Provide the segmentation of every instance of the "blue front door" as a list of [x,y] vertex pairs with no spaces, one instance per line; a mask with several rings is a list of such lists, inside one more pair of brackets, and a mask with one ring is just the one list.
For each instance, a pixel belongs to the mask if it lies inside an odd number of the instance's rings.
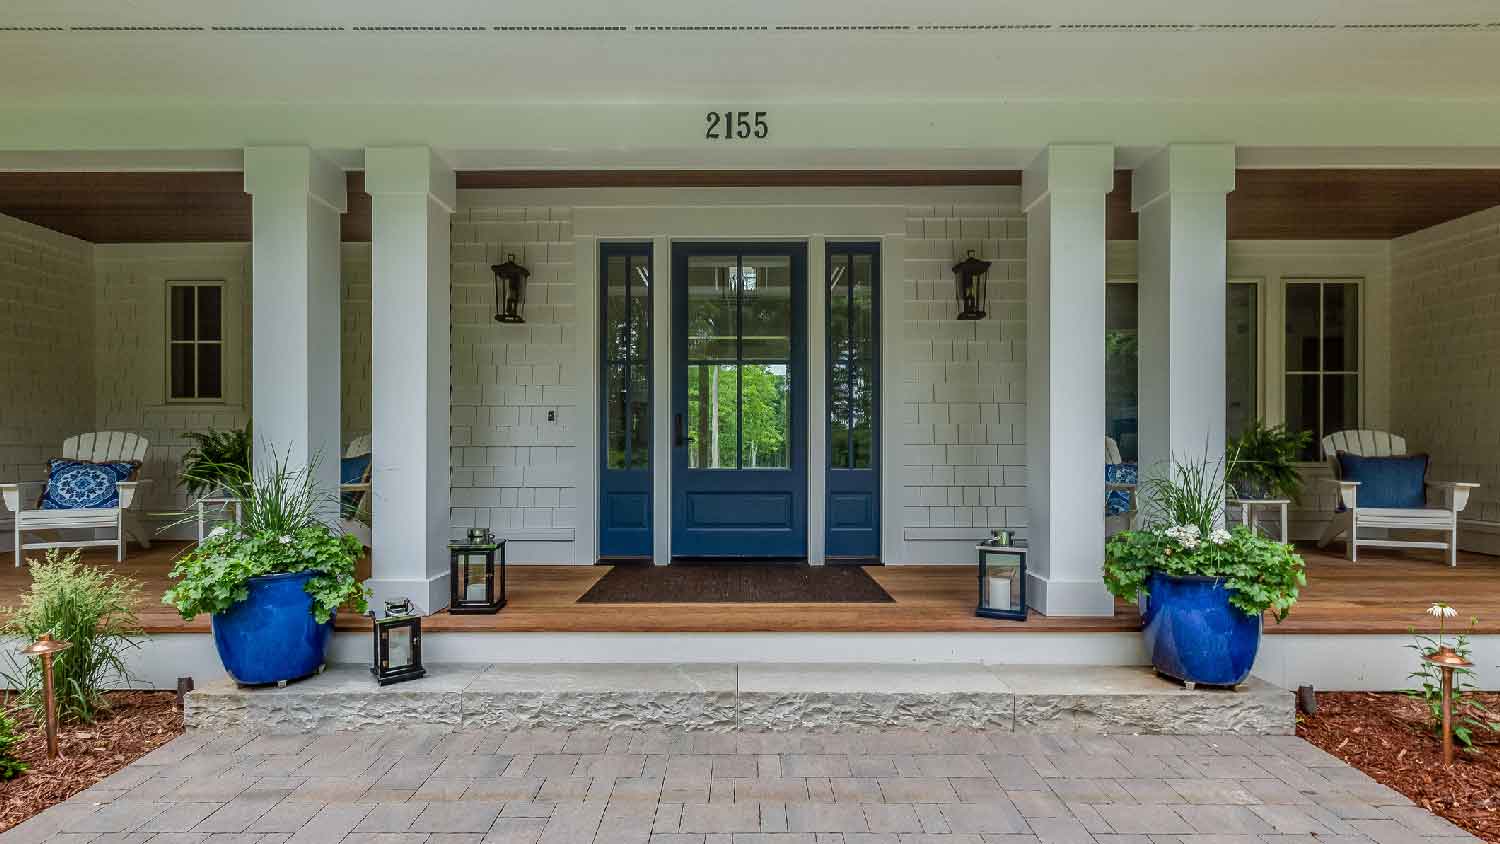
[[693,558],[806,558],[807,548],[806,384],[804,374],[806,248],[804,244],[695,243],[673,247],[673,345],[672,555]]

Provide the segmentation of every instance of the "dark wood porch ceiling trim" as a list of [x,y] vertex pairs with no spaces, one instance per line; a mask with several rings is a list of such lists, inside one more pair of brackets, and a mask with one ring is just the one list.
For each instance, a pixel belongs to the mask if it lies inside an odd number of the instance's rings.
[[[1228,203],[1228,238],[1236,240],[1283,239],[1390,239],[1500,204],[1500,170],[1350,170],[1240,170]],[[0,172],[0,212],[95,243],[247,242],[251,231],[250,203],[239,172],[94,172],[72,173]],[[780,170],[636,170],[630,171],[528,170],[524,171],[465,171],[458,174],[459,189],[693,187],[1016,186],[1022,174],[1014,170]],[[1107,199],[1106,230],[1110,240],[1136,239],[1137,219],[1130,209],[1130,172],[1121,170]],[[368,242],[370,235],[370,199],[363,191],[363,173],[348,173],[349,209],[342,219],[342,239],[347,242]]]

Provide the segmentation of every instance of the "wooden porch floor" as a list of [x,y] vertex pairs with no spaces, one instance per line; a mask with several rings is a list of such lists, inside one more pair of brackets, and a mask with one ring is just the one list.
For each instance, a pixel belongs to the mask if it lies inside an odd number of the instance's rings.
[[[509,605],[496,616],[456,616],[440,613],[423,622],[428,631],[583,632],[1103,632],[1137,630],[1141,622],[1134,606],[1118,602],[1115,617],[1106,619],[1052,619],[1033,614],[1027,623],[974,618],[975,573],[969,566],[871,566],[870,573],[896,600],[890,604],[578,604],[576,600],[607,572],[606,566],[509,566]],[[1431,620],[1422,612],[1432,601],[1444,600],[1458,607],[1464,618],[1477,615],[1481,633],[1500,634],[1500,557],[1464,554],[1455,570],[1439,562],[1437,552],[1366,552],[1358,564],[1303,546],[1310,581],[1292,615],[1282,624],[1267,623],[1267,633],[1405,633],[1412,625],[1424,630]],[[173,558],[184,546],[180,543],[158,543],[149,551],[134,549],[124,564],[114,564],[111,550],[90,551],[88,560],[123,571],[143,583],[142,622],[148,633],[208,632],[207,618],[186,622],[160,601]],[[25,569],[0,564],[0,607],[13,605],[30,580]],[[368,620],[345,615],[338,620],[339,629],[367,629]]]

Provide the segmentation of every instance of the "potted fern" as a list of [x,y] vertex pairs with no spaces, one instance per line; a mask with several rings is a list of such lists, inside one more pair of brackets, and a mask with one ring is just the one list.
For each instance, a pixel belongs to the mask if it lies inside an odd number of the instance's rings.
[[317,490],[311,466],[291,467],[286,460],[273,457],[253,473],[223,467],[221,481],[227,494],[240,502],[241,522],[218,527],[179,558],[169,576],[176,582],[163,598],[189,621],[201,612],[210,614],[215,645],[226,670],[237,682],[247,685],[281,683],[311,675],[321,669],[338,607],[351,603],[361,614],[366,608],[366,590],[356,581],[355,566],[363,550],[358,540],[327,525],[331,514],[337,513],[337,498]]
[[223,497],[230,483],[249,474],[251,467],[251,436],[248,424],[244,429],[214,430],[184,433],[182,437],[194,444],[183,456],[179,472],[179,483],[193,500],[208,497]]
[[1227,481],[1239,499],[1299,499],[1302,489],[1302,480],[1296,464],[1311,441],[1312,433],[1308,431],[1291,431],[1282,425],[1267,427],[1261,420],[1257,420],[1227,444]]

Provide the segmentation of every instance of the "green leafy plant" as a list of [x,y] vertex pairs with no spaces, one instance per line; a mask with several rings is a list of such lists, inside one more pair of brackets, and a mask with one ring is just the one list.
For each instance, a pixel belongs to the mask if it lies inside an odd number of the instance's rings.
[[252,444],[249,426],[243,429],[222,431],[214,430],[186,433],[182,436],[195,444],[183,456],[179,473],[179,484],[195,499],[222,490],[250,473]]
[[1303,560],[1291,548],[1240,525],[1230,530],[1222,527],[1224,489],[1220,464],[1203,458],[1197,461],[1175,461],[1164,473],[1154,474],[1143,484],[1145,528],[1117,533],[1105,545],[1104,581],[1110,592],[1121,599],[1134,600],[1147,593],[1148,578],[1155,572],[1176,576],[1205,576],[1221,579],[1230,592],[1230,603],[1250,615],[1271,611],[1279,622],[1286,617],[1306,583]]
[[324,519],[338,507],[337,499],[319,492],[314,482],[313,467],[292,468],[286,460],[275,456],[261,472],[230,474],[225,481],[226,491],[241,502],[241,523],[215,528],[206,539],[178,558],[170,575],[176,582],[162,599],[188,620],[201,613],[222,613],[248,597],[251,577],[309,571],[315,572],[305,589],[313,598],[313,614],[320,624],[326,622],[340,606],[352,601],[360,613],[366,609],[366,593],[355,577],[355,565],[363,550],[357,539],[329,528]]
[[15,756],[15,749],[23,738],[14,719],[10,718],[4,711],[0,711],[0,781],[9,780],[28,770],[28,766]]
[[1227,444],[1226,452],[1228,457],[1227,481],[1241,497],[1299,499],[1302,489],[1302,479],[1295,465],[1313,438],[1310,431],[1290,431],[1282,425],[1268,427],[1259,419]]
[[[142,634],[135,612],[140,596],[140,585],[133,579],[82,563],[78,551],[65,553],[52,548],[41,562],[31,561],[32,586],[20,599],[19,607],[4,611],[11,616],[0,633],[28,643],[46,633],[73,646],[53,658],[53,676],[60,719],[91,722],[108,706],[104,693],[106,686],[133,681],[123,656],[139,644]],[[18,691],[20,703],[40,714],[43,710],[40,661],[7,650],[11,668],[0,672],[9,687]]]
[[[1440,738],[1443,731],[1441,669],[1422,658],[1447,644],[1445,627],[1446,619],[1457,616],[1456,610],[1443,603],[1436,603],[1427,611],[1440,619],[1440,630],[1436,637],[1409,629],[1416,641],[1404,646],[1418,655],[1418,669],[1407,676],[1416,683],[1416,687],[1405,691],[1407,695],[1422,701],[1427,711],[1429,732]],[[1456,668],[1453,673],[1452,704],[1452,731],[1455,743],[1467,752],[1476,754],[1480,752],[1476,742],[1476,733],[1485,732],[1500,734],[1500,716],[1471,694],[1476,689],[1473,670],[1469,668]],[[1468,633],[1458,632],[1451,648],[1466,660],[1472,655]],[[1477,626],[1478,618],[1471,618],[1469,630]]]

